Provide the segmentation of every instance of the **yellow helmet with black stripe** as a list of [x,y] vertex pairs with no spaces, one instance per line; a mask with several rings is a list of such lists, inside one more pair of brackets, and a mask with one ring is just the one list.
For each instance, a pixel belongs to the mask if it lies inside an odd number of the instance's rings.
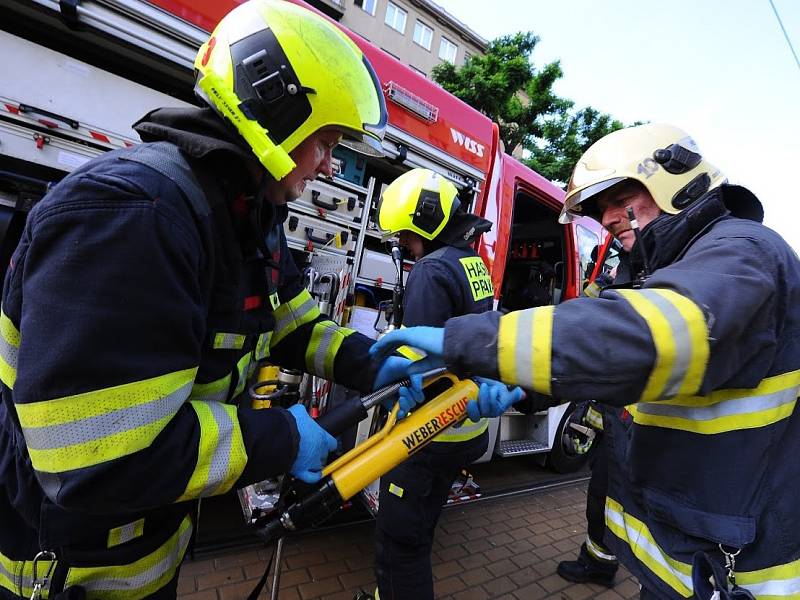
[[281,179],[296,166],[289,153],[314,132],[325,126],[342,131],[344,144],[362,153],[382,155],[382,139],[387,120],[385,103],[376,74],[358,46],[333,24],[310,10],[284,0],[248,0],[226,15],[200,49],[195,61],[197,94],[233,124],[253,150],[259,160],[275,179]]
[[455,210],[459,207],[458,190],[454,184],[439,174],[429,169],[415,168],[405,173],[393,181],[384,191],[378,210],[378,226],[386,236],[403,231],[412,231],[429,240],[433,240],[446,226]]

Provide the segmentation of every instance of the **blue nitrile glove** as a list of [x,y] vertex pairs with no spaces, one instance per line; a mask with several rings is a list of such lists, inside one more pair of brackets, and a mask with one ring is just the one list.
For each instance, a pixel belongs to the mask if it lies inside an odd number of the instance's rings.
[[[399,403],[398,420],[405,418],[412,408],[424,401],[424,394],[422,390],[423,379],[421,373],[409,375],[412,384],[408,387],[400,387],[398,391],[398,397],[397,402]],[[383,405],[390,411],[393,407],[395,402],[394,399],[388,399],[383,401]]]
[[419,361],[415,361],[414,366],[411,372],[417,373],[444,366],[444,329],[431,327],[410,327],[389,332],[376,342],[370,349],[370,355],[377,360],[390,355],[402,346],[407,345],[425,352],[427,356]]
[[476,422],[483,417],[496,417],[501,415],[510,407],[525,397],[525,392],[519,387],[510,389],[505,384],[491,379],[476,377],[476,381],[480,383],[479,392],[477,400],[471,400],[467,405],[467,412],[471,420]]
[[408,377],[412,361],[406,358],[395,356],[390,356],[383,361],[379,368],[373,384],[373,391],[396,382]]
[[304,406],[300,404],[295,404],[288,409],[295,420],[300,440],[297,456],[290,470],[290,474],[306,483],[313,484],[320,480],[322,469],[329,453],[336,449],[337,445],[336,440],[309,416]]

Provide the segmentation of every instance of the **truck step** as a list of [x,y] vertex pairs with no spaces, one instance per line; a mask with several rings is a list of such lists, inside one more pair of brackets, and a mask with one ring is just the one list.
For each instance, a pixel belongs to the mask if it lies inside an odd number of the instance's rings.
[[522,440],[509,440],[501,442],[498,449],[497,454],[502,457],[516,456],[521,455],[541,453],[549,451],[550,447],[543,443],[533,440],[520,439]]

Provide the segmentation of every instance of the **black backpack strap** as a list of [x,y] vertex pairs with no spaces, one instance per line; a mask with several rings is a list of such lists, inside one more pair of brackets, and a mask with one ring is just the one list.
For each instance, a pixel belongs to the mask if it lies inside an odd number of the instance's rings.
[[202,216],[208,216],[211,211],[211,203],[207,197],[187,159],[177,146],[169,142],[163,141],[136,146],[119,158],[143,164],[155,170],[171,180],[179,187],[197,215]]

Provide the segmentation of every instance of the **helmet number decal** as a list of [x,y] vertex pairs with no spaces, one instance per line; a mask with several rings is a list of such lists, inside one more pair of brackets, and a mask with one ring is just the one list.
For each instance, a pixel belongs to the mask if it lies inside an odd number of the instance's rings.
[[655,174],[659,168],[658,164],[652,157],[648,157],[641,161],[637,167],[637,173],[646,177],[644,178],[648,178]]

